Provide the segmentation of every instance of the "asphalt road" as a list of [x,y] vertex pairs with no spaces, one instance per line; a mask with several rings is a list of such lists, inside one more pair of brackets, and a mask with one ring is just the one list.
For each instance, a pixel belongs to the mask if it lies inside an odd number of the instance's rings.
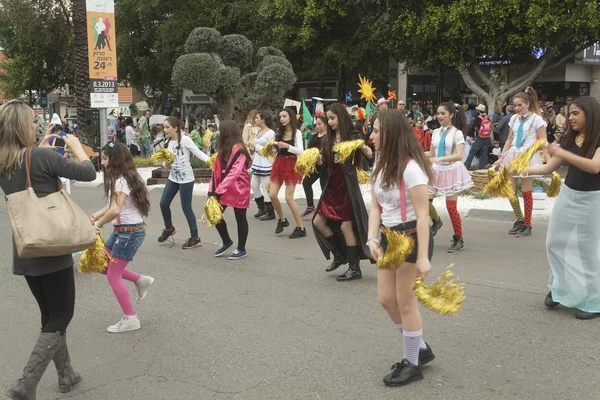
[[[508,214],[475,213],[463,220],[466,249],[457,255],[446,254],[452,229],[448,219],[436,238],[432,279],[451,263],[466,286],[467,299],[463,311],[457,317],[443,317],[423,309],[425,338],[438,358],[424,369],[425,380],[402,388],[386,388],[381,381],[391,365],[402,358],[402,342],[399,333],[376,299],[376,268],[363,264],[363,280],[341,284],[323,270],[328,263],[323,259],[309,227],[309,237],[295,240],[274,234],[275,223],[250,220],[249,257],[236,262],[212,257],[219,241],[216,229],[200,226],[204,247],[186,251],[179,249],[188,234],[178,199],[173,204],[174,223],[178,230],[176,247],[170,249],[155,242],[163,227],[158,206],[161,190],[151,191],[152,209],[148,222],[148,235],[131,268],[157,278],[145,302],[136,308],[143,326],[140,331],[115,335],[104,330],[121,318],[121,311],[103,276],[76,275],[77,293],[76,314],[68,332],[72,362],[84,379],[71,394],[59,394],[52,364],[40,384],[37,399],[252,399],[455,399],[466,400],[511,399],[597,399],[600,376],[598,321],[577,321],[571,309],[545,310],[543,303],[548,272],[544,246],[546,231],[545,221],[534,221],[534,236],[520,240],[506,234],[511,225]],[[0,316],[0,388],[7,388],[23,368],[39,330],[39,313],[23,278],[11,274],[10,229],[4,204],[0,208]],[[102,207],[102,189],[74,188],[74,197],[89,213]],[[234,218],[229,211],[226,217],[235,239]],[[194,198],[199,217],[205,198]]]

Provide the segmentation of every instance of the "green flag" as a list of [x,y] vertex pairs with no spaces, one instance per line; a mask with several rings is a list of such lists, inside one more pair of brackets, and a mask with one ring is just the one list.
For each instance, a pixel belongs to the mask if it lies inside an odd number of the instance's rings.
[[365,109],[366,119],[368,119],[372,116],[375,111],[375,108],[373,103],[369,101],[367,104]]
[[313,120],[309,110],[305,102],[305,99],[302,99],[302,110],[304,123],[305,123],[307,127],[312,128],[313,126]]

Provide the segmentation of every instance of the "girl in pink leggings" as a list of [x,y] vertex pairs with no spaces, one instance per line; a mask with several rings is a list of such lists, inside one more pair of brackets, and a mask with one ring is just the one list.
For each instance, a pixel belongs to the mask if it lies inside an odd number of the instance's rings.
[[132,282],[136,285],[138,296],[138,304],[145,298],[148,290],[154,281],[152,277],[141,275],[127,268],[128,263],[132,261],[137,251],[142,244],[146,235],[144,217],[148,215],[150,205],[146,186],[137,172],[132,156],[129,150],[124,144],[111,142],[103,149],[102,162],[104,170],[104,188],[108,203],[105,207],[91,216],[91,220],[97,229],[101,230],[104,224],[112,221],[114,229],[105,245],[105,250],[111,255],[111,260],[105,273],[109,283],[123,311],[124,317],[116,324],[108,327],[107,331],[113,333],[119,333],[138,330],[141,326],[132,304],[125,280]]

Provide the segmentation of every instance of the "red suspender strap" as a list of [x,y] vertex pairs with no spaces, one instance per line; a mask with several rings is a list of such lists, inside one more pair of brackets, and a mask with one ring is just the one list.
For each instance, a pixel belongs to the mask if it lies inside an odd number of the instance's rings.
[[407,205],[406,200],[406,196],[405,183],[404,179],[402,179],[399,186],[400,196],[400,205],[401,219],[402,223],[405,223],[407,219],[407,213],[406,209]]

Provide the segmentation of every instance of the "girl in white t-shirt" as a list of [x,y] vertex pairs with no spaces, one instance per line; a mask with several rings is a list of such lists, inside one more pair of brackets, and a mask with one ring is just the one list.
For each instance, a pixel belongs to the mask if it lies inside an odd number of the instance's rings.
[[108,332],[119,333],[140,329],[140,322],[134,310],[125,280],[131,281],[136,285],[139,303],[145,298],[148,290],[154,281],[153,277],[141,275],[127,268],[142,244],[146,235],[144,217],[148,215],[150,204],[147,189],[143,181],[137,172],[131,153],[125,144],[111,141],[103,150],[102,157],[102,165],[104,169],[104,189],[108,202],[106,206],[92,215],[91,220],[98,230],[102,229],[103,225],[112,221],[113,231],[105,244],[105,250],[111,257],[106,272],[108,281],[122,309],[124,315],[118,323],[107,328]]
[[190,161],[190,153],[206,163],[210,157],[200,150],[189,136],[182,134],[179,118],[169,117],[163,122],[164,132],[170,139],[168,146],[168,150],[175,155],[175,162],[170,166],[170,173],[161,197],[160,203],[160,207],[164,222],[165,227],[162,233],[158,239],[159,244],[176,234],[176,230],[172,223],[170,206],[177,192],[179,191],[182,208],[190,230],[190,238],[182,245],[182,249],[191,249],[199,247],[202,245],[198,232],[196,217],[192,208],[192,201],[195,178],[194,174]]
[[[503,154],[497,163],[502,167],[508,164],[535,143],[537,139],[547,139],[546,122],[540,115],[537,94],[534,89],[528,86],[523,93],[519,93],[513,97],[513,104],[515,113],[509,122],[509,135],[504,148]],[[524,217],[521,210],[520,203],[517,197],[509,200],[515,214],[516,220],[509,234],[524,237],[532,234],[531,221],[533,206],[532,186],[533,175],[511,176],[511,184],[516,194],[516,180],[520,177],[525,213]],[[539,153],[532,157],[530,164],[531,168],[543,164]]]
[[457,209],[457,202],[459,193],[473,186],[473,182],[469,173],[462,161],[465,144],[463,132],[467,129],[465,113],[461,108],[457,110],[454,104],[449,101],[438,106],[437,118],[441,126],[433,132],[431,146],[427,154],[430,158],[436,178],[429,187],[430,201],[429,210],[433,221],[432,232],[434,236],[443,224],[433,204],[433,198],[439,195],[446,196],[446,205],[453,227],[454,233],[448,253],[458,252],[464,248],[464,243],[462,231],[462,221]]
[[429,226],[428,197],[428,183],[435,179],[432,167],[405,116],[401,112],[389,109],[379,112],[374,123],[371,137],[378,152],[376,165],[372,177],[372,195],[367,244],[374,259],[378,260],[387,247],[387,240],[383,234],[379,240],[379,231],[382,226],[412,235],[415,241],[415,249],[407,258],[403,265],[399,265],[394,269],[378,269],[377,274],[378,297],[381,304],[385,309],[404,337],[404,356],[401,362],[394,364],[391,372],[383,380],[387,386],[402,386],[423,378],[421,367],[435,358],[431,349],[422,339],[422,322],[413,288],[416,276],[425,276],[430,269],[433,250],[433,238]]

